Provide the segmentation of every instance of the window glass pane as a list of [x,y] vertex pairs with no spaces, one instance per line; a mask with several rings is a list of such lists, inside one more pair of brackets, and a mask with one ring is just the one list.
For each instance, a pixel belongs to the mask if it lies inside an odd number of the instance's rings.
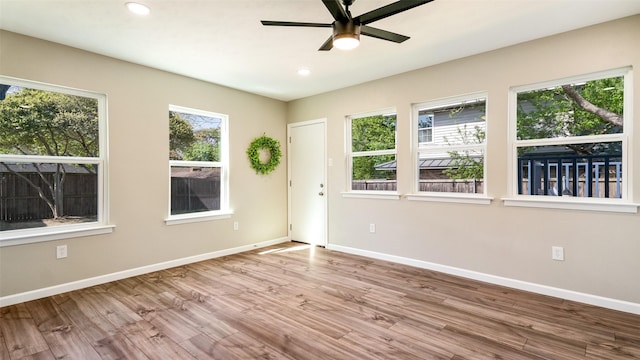
[[517,93],[517,140],[557,138],[623,133],[623,113],[624,77],[620,76],[577,83]]
[[187,167],[171,166],[171,215],[208,211],[221,210],[221,188],[220,167]]
[[[427,192],[484,193],[484,147],[486,135],[486,98],[478,98],[447,105],[425,108],[418,111],[418,150],[417,154],[418,180],[418,191]],[[425,130],[429,131],[428,138],[422,134]]]
[[73,224],[97,221],[98,197],[98,165],[92,164],[27,163],[0,162],[0,230],[12,230]]
[[606,198],[622,198],[623,181],[622,151],[622,142],[600,142],[594,143],[522,147],[518,147],[518,172],[517,185],[519,194],[529,195],[568,196]]
[[214,117],[174,111],[169,111],[170,137],[170,160],[176,160],[199,161],[212,161],[216,162],[220,161],[220,143],[222,119]]
[[480,149],[469,149],[452,151],[445,154],[440,154],[428,152],[419,153],[418,164],[417,162],[419,178],[418,191],[425,192],[480,193],[484,193],[484,151]]
[[396,159],[395,155],[380,155],[376,156],[361,156],[353,157],[352,170],[352,190],[365,190],[388,191],[394,191],[397,189],[396,184]]
[[46,233],[50,227],[102,221],[99,205],[104,197],[100,192],[107,188],[100,185],[98,168],[104,161],[100,156],[100,121],[107,121],[99,116],[105,113],[98,108],[105,105],[101,95],[3,77],[0,81],[0,231],[11,230],[34,229],[32,233]]
[[431,107],[428,109],[419,111],[417,124],[419,137],[419,143],[428,142],[433,146],[454,145],[467,145],[480,144],[484,143],[486,127],[486,103],[485,99],[476,99],[456,104],[437,107]]
[[419,111],[418,118],[418,134],[420,143],[433,142],[433,125],[434,115],[431,111]]
[[396,115],[378,115],[351,119],[352,131],[352,151],[356,152],[382,150],[388,150],[395,149],[396,121]]
[[98,134],[99,130],[98,109],[98,101],[94,98],[71,95],[51,91],[39,90],[5,84],[0,84],[0,153],[16,155],[69,156],[78,157],[99,157],[99,149]]

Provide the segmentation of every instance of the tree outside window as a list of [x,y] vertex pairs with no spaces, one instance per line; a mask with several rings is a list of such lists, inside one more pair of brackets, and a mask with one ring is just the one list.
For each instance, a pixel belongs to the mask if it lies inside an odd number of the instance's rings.
[[100,178],[104,160],[100,148],[101,108],[105,105],[104,96],[5,78],[0,86],[0,230],[12,230],[59,225],[67,225],[71,223],[99,221],[102,212],[99,206],[102,188]]
[[217,114],[200,110],[171,106],[169,113],[169,155],[171,170],[171,185],[170,212],[171,216],[225,210],[226,206],[226,192],[225,174],[227,165],[223,151],[224,136],[227,119],[226,115]]
[[625,198],[626,174],[624,162],[624,94],[626,70],[618,70],[563,81],[520,89],[515,92],[516,103],[515,152],[517,159],[517,194],[524,195],[567,196],[601,198]]
[[390,163],[394,163],[396,158],[396,113],[383,113],[380,114],[349,118],[351,144],[349,154],[351,173],[351,190],[396,191],[396,182],[395,169],[387,168]]
[[[472,94],[463,96],[414,105],[414,114],[417,120],[414,125],[418,135],[414,149],[418,176],[416,186],[418,192],[485,194],[484,172],[486,137],[486,94]],[[425,129],[429,129],[429,136],[426,140],[422,133]]]

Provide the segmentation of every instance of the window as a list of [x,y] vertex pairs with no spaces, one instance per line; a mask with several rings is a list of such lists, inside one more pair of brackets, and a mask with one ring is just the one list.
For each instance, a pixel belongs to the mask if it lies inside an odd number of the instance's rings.
[[226,115],[181,107],[171,105],[169,109],[169,124],[170,136],[169,140],[170,188],[169,222],[195,218],[199,220],[218,217],[228,217],[230,213],[228,207],[228,144],[227,127],[228,119]]
[[418,104],[413,107],[415,121],[413,126],[417,131],[418,136],[414,141],[417,181],[415,186],[418,193],[448,193],[485,194],[484,170],[485,165],[486,123],[486,96],[482,94],[471,95]]
[[395,163],[396,159],[396,116],[395,111],[391,111],[352,116],[347,119],[347,128],[349,145],[347,151],[349,170],[349,190],[354,191],[397,191]]
[[513,161],[514,195],[534,197],[539,199],[552,197],[566,201],[573,199],[630,199],[629,179],[626,150],[632,121],[628,117],[630,103],[626,89],[630,89],[630,69],[620,69],[546,83],[512,88],[512,151]]
[[433,128],[434,116],[433,112],[427,110],[423,110],[418,112],[418,138],[419,136],[418,143],[429,143],[433,142]]
[[0,235],[4,245],[86,235],[83,231],[95,231],[102,226],[107,231],[106,190],[104,180],[106,176],[106,99],[105,95],[4,77],[0,77]]

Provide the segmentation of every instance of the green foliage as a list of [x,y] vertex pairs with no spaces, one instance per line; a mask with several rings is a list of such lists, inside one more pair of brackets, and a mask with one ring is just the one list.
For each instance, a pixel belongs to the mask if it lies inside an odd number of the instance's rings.
[[[351,123],[352,127],[352,152],[358,152],[395,149],[396,133],[396,114],[387,116],[379,115],[352,119]],[[394,155],[382,155],[380,156],[372,156],[354,157],[352,167],[354,180],[387,178],[385,172],[375,170],[375,166],[388,161],[392,161],[395,157]]]
[[175,160],[181,160],[185,151],[192,145],[195,139],[192,126],[177,113],[170,110],[169,115],[169,129],[170,133],[169,137],[170,149],[170,159]]
[[194,142],[190,147],[186,149],[183,156],[183,160],[194,161],[211,161],[216,162],[220,160],[218,148],[208,143],[204,142]]
[[[448,151],[451,160],[450,167],[442,171],[449,179],[459,180],[474,179],[478,180],[484,178],[484,154],[476,154],[474,157],[469,150],[462,151]],[[481,127],[475,126],[472,132],[467,131],[466,125],[463,127],[458,127],[457,131],[462,140],[463,144],[481,144],[485,141],[486,133]]]
[[[517,115],[517,136],[518,140],[598,135],[622,132],[622,128],[591,112],[587,111],[569,97],[561,87],[537,90],[518,94]],[[616,77],[589,81],[583,84],[571,85],[581,96],[597,107],[608,110],[616,114],[623,115],[623,77]],[[588,154],[593,152],[593,144],[578,144],[568,146],[578,153]]]
[[[247,154],[252,168],[259,174],[265,175],[271,173],[279,165],[282,154],[279,141],[264,135],[253,140],[247,150]],[[260,151],[265,151],[269,152],[269,159],[264,162],[261,161],[260,156]]]
[[[175,160],[200,161],[220,161],[220,128],[202,128],[195,131],[190,121],[186,119],[178,112],[170,111],[169,115],[170,141],[170,159]],[[185,114],[184,116],[190,116],[189,114]]]
[[375,169],[376,166],[384,163],[392,161],[395,159],[395,155],[380,155],[376,156],[359,156],[353,158],[352,169],[353,173],[352,178],[354,180],[385,179],[395,178],[395,175],[393,171],[384,171]]
[[395,149],[396,120],[396,115],[385,116],[381,115],[352,119],[352,151],[355,152],[380,150]]
[[[98,103],[96,99],[47,91],[24,88],[12,93],[7,94],[6,98],[0,101],[0,153],[9,154],[47,156],[89,157],[97,157],[99,153],[99,132]],[[1,165],[35,189],[41,198],[51,210],[53,218],[57,218],[63,215],[63,192],[66,175],[64,166],[58,164],[53,175],[53,180],[49,181],[44,173],[40,171],[40,164],[32,163],[45,186],[38,186],[23,174],[12,171],[6,163],[2,162]],[[97,168],[93,165],[80,164],[89,171],[95,173]]]
[[220,128],[208,128],[204,129],[201,129],[194,132],[194,136],[197,141],[209,143],[213,146],[217,146],[220,141]]
[[24,89],[12,94],[7,94],[6,98],[0,102],[0,152],[7,154],[92,157],[98,156],[99,145],[98,140],[99,129],[96,99],[33,89]]

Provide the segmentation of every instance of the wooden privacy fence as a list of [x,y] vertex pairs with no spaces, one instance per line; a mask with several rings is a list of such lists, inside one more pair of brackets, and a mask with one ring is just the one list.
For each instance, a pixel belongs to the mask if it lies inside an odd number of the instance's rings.
[[217,167],[190,167],[172,166],[171,171],[171,215],[195,212],[219,210],[221,202],[221,169]]
[[[463,180],[441,179],[435,179],[431,180],[419,180],[419,192],[444,192],[467,193],[483,193],[483,180]],[[354,180],[352,183],[352,190],[385,191],[397,191],[397,180],[374,180]]]
[[[45,219],[49,219],[53,217],[52,211],[43,199],[39,196],[38,191],[25,180],[13,173],[0,173],[0,221],[11,222]],[[73,174],[67,173],[63,187],[63,215],[88,217],[97,215],[97,176],[93,174]],[[32,182],[43,189],[45,193],[49,192],[47,185],[37,173],[21,173]],[[49,183],[53,183],[53,174],[43,174]]]
[[171,214],[177,214],[202,211],[220,210],[220,202],[221,186],[219,176],[212,178],[207,178],[171,177]]
[[397,180],[377,180],[373,179],[371,180],[353,180],[352,185],[352,190],[358,190],[381,191],[395,191],[397,188]]
[[419,192],[442,192],[465,193],[483,193],[484,182],[481,180],[472,179],[466,180],[438,179],[432,180],[419,180]]
[[[208,172],[201,172],[179,173],[171,178],[171,213],[176,214],[220,209],[221,187],[219,169]],[[53,218],[53,213],[47,204],[39,195],[38,190],[21,177],[10,172],[0,172],[0,221],[7,222],[15,222],[48,219]],[[97,175],[89,173],[71,173],[67,172],[63,187],[63,216],[96,217],[98,206],[98,188]],[[31,182],[40,187],[47,193],[49,187],[36,172],[21,172],[20,175],[28,178]],[[49,183],[53,183],[53,173],[44,173],[45,178]]]

